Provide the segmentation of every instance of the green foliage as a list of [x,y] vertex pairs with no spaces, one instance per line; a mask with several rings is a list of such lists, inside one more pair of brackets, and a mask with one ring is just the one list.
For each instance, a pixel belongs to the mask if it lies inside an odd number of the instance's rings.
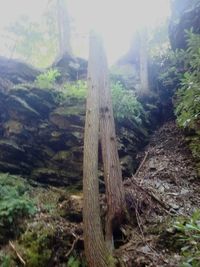
[[176,110],[177,120],[180,126],[183,127],[195,128],[196,123],[199,121],[200,115],[200,35],[194,34],[190,31],[186,31],[187,38],[188,48],[185,53],[185,66],[187,67],[187,71],[185,72],[181,81],[181,86],[177,94],[177,101]]
[[[179,90],[177,91],[176,98],[176,106],[175,113],[177,117],[177,121],[180,127],[186,128],[195,132],[195,135],[188,138],[189,142],[189,146],[195,159],[199,162],[200,158],[200,147],[199,143],[200,137],[200,123],[199,125],[200,119],[200,34],[194,34],[191,29],[190,31],[186,31],[188,49],[186,51],[182,52],[184,61],[183,60],[185,71],[181,79],[180,86]],[[197,165],[198,174],[200,172],[199,163]]]
[[187,139],[190,143],[189,142],[189,146],[191,150],[194,157],[195,158],[199,161],[200,161],[200,133],[197,133],[199,134],[193,136],[189,136]]
[[59,71],[56,69],[49,69],[49,70],[41,74],[37,77],[35,81],[35,85],[41,89],[52,89],[55,85],[56,79],[61,75]]
[[176,108],[176,112],[178,124],[183,127],[188,127],[193,128],[195,127],[195,123],[199,120],[200,112],[200,81],[198,81],[194,74],[187,72],[186,72],[181,80],[181,87],[178,91],[177,94],[178,100],[178,104]]
[[16,176],[12,176],[7,174],[0,174],[0,242],[4,242],[11,234],[11,236],[16,233],[17,228],[24,217],[31,215],[35,212],[35,208],[33,202],[28,198],[27,191],[30,189],[23,179]]
[[84,259],[81,259],[80,261],[79,257],[75,256],[70,256],[67,262],[67,267],[85,267],[87,266]]
[[167,47],[165,48],[167,49],[161,49],[159,53],[151,54],[151,62],[150,75],[152,86],[153,88],[157,88],[158,91],[159,89],[159,95],[163,96],[163,101],[166,97],[166,93],[168,97],[173,95],[174,92],[180,82],[180,80],[185,69],[185,65],[184,60],[185,56],[185,52],[182,50],[173,51]]
[[[42,220],[40,221],[35,221],[29,224],[27,229],[25,233],[21,237],[18,244],[20,250],[23,251],[23,257],[27,263],[27,266],[32,267],[44,267],[48,266],[52,259],[55,254],[54,246],[56,241],[58,240],[56,226],[53,222],[49,221],[47,223]],[[67,267],[86,267],[84,261],[77,256],[70,256],[67,262]]]
[[192,29],[186,31],[187,43],[187,47],[188,47],[186,51],[187,63],[191,72],[194,72],[199,78],[200,64],[200,35],[198,34],[193,34]]
[[180,81],[181,75],[184,70],[183,57],[183,51],[172,51],[170,47],[168,36],[168,22],[159,24],[161,25],[152,30],[150,34],[149,47],[149,79],[152,90],[155,92],[161,103],[164,106],[166,102],[169,102],[169,100],[173,95]]
[[71,255],[67,263],[67,267],[80,267],[81,265],[81,264],[80,260],[72,256]]
[[181,266],[184,267],[197,267],[199,266],[200,258],[200,211],[195,211],[191,217],[191,218],[186,219],[182,218],[179,218],[174,224],[174,228],[178,231],[176,235],[177,239],[178,237],[178,242],[181,247],[181,253],[183,257],[183,262]]
[[127,121],[133,122],[133,121],[139,124],[143,123],[142,122],[142,116],[144,115],[144,111],[140,102],[138,102],[136,97],[133,91],[125,89],[120,82],[116,82],[118,83],[112,84],[112,93],[113,107],[114,115],[118,121],[129,120]]
[[164,86],[166,86],[173,85],[178,83],[181,77],[181,75],[185,68],[184,66],[184,62],[185,52],[182,50],[170,51],[172,50],[166,50],[166,53],[161,56],[162,59],[163,57],[163,62],[161,59],[161,66],[165,66],[165,67],[159,76],[159,80],[162,81]]
[[52,249],[54,241],[55,231],[54,227],[50,223],[46,224],[45,222],[35,222],[31,224],[30,224],[25,233],[21,236],[20,243],[21,248],[23,252],[23,256],[27,262],[27,266],[34,267],[44,267],[48,266],[48,263],[51,258],[53,250]]
[[[174,51],[171,50],[167,44],[167,42],[163,43],[162,46],[154,47],[154,49],[151,49],[151,60],[150,77],[152,81],[154,89],[156,86],[159,91],[159,95],[163,96],[163,101],[167,95],[172,97],[175,91],[179,87],[184,87],[182,91],[185,91],[187,84],[189,88],[192,86],[191,82],[196,84],[196,79],[197,73],[200,69],[200,48],[199,50],[200,42],[200,38],[198,34],[195,34],[190,30],[185,31],[187,40],[187,44],[188,48],[186,51],[182,49]],[[179,93],[182,95],[182,92]]]
[[87,98],[86,97],[87,89],[87,82],[82,80],[78,80],[77,82],[69,83],[66,84],[63,89],[64,97],[65,98],[72,98],[81,99],[79,100]]
[[[113,106],[114,115],[116,119],[120,122],[124,120],[126,120],[130,122],[135,122],[139,124],[141,124],[142,120],[145,116],[145,114],[141,104],[137,100],[136,96],[132,90],[127,90],[120,82],[116,82],[111,84],[111,90]],[[86,99],[87,89],[87,83],[84,81],[78,81],[73,83],[67,84],[65,85],[63,91],[63,101],[69,98],[74,98],[78,100],[84,100]]]
[[3,254],[5,253],[0,252],[0,266],[3,267],[10,267],[11,265],[11,257],[8,255]]

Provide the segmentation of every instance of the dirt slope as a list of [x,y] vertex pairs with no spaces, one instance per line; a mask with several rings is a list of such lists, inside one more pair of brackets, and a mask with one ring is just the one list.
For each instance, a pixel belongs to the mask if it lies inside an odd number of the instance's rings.
[[175,245],[169,229],[171,224],[177,217],[191,215],[200,205],[200,183],[197,179],[197,175],[195,169],[194,161],[185,141],[182,133],[173,120],[165,124],[153,134],[147,147],[138,156],[141,160],[141,165],[138,172],[130,179],[125,182],[127,202],[128,207],[133,215],[131,219],[132,225],[124,225],[122,230],[124,238],[129,242],[120,247],[117,253],[121,257],[124,264],[131,267],[152,266],[156,267],[167,266],[180,266],[180,262],[181,258],[178,251],[171,248]]

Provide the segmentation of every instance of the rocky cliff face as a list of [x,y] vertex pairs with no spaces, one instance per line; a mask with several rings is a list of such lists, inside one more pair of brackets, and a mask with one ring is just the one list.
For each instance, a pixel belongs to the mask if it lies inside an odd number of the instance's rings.
[[173,49],[185,49],[187,46],[187,44],[185,36],[185,30],[188,30],[193,29],[194,34],[195,33],[200,33],[200,1],[198,0],[174,0],[171,5],[172,13],[171,20],[170,18],[169,33],[170,41]]
[[[68,98],[61,104],[59,99],[60,95],[59,91],[53,90],[35,88],[34,85],[26,84],[13,85],[13,76],[18,77],[18,69],[13,67],[11,77],[5,68],[3,73],[0,72],[0,78],[2,82],[0,85],[0,171],[15,174],[21,174],[40,182],[56,185],[80,185],[82,176],[83,139],[84,123],[85,105],[84,100],[80,100],[73,98]],[[119,153],[124,176],[131,175],[137,165],[135,158],[139,148],[144,145],[146,138],[146,132],[125,121],[117,125],[117,129],[119,149]],[[23,64],[24,70],[29,70],[34,80],[37,73],[36,71]],[[22,81],[30,80],[30,76],[25,76]]]

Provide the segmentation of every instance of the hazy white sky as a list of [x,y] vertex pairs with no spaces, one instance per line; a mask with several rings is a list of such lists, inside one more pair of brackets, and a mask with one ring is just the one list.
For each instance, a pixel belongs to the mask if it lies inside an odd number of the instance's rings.
[[[85,44],[86,34],[91,27],[101,32],[103,36],[108,56],[110,62],[114,61],[128,50],[130,40],[132,35],[137,29],[143,25],[153,25],[162,21],[169,15],[169,0],[68,0],[69,12],[73,19],[73,23],[79,36],[78,40],[80,42],[79,46],[81,47],[81,39]],[[37,21],[45,11],[47,7],[47,3],[56,0],[0,0],[0,36],[3,28],[23,14],[27,15],[32,19]],[[0,54],[3,54],[2,37],[0,39]]]

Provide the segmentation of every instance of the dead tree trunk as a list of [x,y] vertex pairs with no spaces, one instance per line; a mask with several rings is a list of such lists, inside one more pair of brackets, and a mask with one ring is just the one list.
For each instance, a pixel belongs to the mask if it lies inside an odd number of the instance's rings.
[[100,216],[99,192],[98,175],[98,157],[99,123],[99,76],[100,68],[99,63],[101,60],[101,55],[99,52],[99,44],[93,33],[91,34],[90,41],[90,48],[88,72],[88,90],[86,110],[85,135],[84,136],[84,148],[83,171],[83,192],[84,196],[83,207],[84,236],[84,242],[86,258],[89,267],[110,267],[109,260],[109,254],[104,240]]
[[102,153],[104,172],[104,177],[106,189],[106,196],[108,209],[107,213],[105,229],[106,235],[105,237],[108,249],[111,251],[113,248],[113,231],[116,226],[119,227],[124,216],[125,212],[125,198],[123,184],[122,179],[122,175],[118,153],[114,119],[113,114],[111,95],[110,86],[109,87],[108,69],[106,55],[102,43],[101,44],[100,57],[99,61],[100,73],[100,137],[101,141]]
[[143,95],[148,95],[149,93],[149,86],[148,69],[148,60],[147,43],[147,31],[146,29],[142,29],[140,33],[140,74],[141,90],[140,94]]
[[59,41],[59,45],[58,58],[62,58],[65,55],[72,55],[72,51],[70,41],[71,37],[70,30],[70,24],[68,12],[66,2],[66,0],[57,0],[57,15],[58,29]]

